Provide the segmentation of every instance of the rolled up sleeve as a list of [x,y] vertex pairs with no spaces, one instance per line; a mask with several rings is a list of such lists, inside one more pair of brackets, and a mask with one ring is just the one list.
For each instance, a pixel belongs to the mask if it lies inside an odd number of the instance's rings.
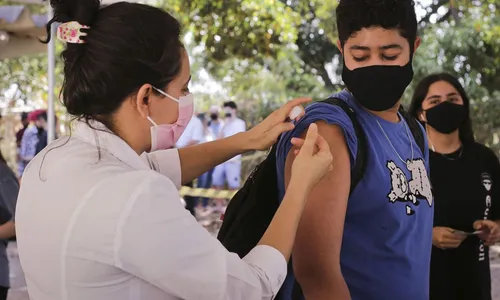
[[[200,225],[184,208],[178,200],[179,196],[173,185],[165,182],[166,178],[157,178],[153,180],[149,179],[138,188],[142,189],[135,193],[137,197],[131,200],[128,210],[123,213],[123,225],[118,230],[116,245],[116,266],[152,284],[177,298],[189,300],[244,300],[273,299],[283,282],[287,271],[287,262],[280,252],[270,246],[257,246],[242,260],[236,254],[228,252],[219,241]],[[137,245],[151,245],[148,247],[137,247]]]
[[287,270],[287,263],[283,255],[276,249],[272,247],[265,245],[259,245],[250,251],[243,259],[243,260],[249,264],[257,267],[270,279],[274,279],[274,281],[269,283],[266,287],[270,287],[268,294],[276,294],[280,288],[283,283],[286,276]]
[[181,188],[182,182],[182,174],[179,154],[177,149],[170,149],[166,150],[160,150],[153,152],[149,153],[145,153],[140,157],[147,162],[151,169],[163,175],[168,177],[174,184],[177,189]]

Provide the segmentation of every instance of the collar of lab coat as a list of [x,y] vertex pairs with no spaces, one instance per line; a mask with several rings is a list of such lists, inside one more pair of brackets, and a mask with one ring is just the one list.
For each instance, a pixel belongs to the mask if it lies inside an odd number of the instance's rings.
[[84,141],[97,147],[102,150],[103,149],[107,151],[121,161],[134,169],[141,170],[148,170],[150,169],[146,162],[122,139],[114,133],[103,124],[93,120],[88,123],[81,121],[77,121],[74,132],[74,136]]

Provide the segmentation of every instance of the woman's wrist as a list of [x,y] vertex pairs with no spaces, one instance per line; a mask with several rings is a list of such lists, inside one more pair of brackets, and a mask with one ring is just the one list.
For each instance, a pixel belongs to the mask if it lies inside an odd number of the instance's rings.
[[306,183],[302,180],[300,180],[292,175],[292,178],[290,179],[286,193],[291,195],[295,195],[298,199],[305,200],[309,194],[311,190],[311,187]]
[[256,146],[252,141],[249,131],[245,131],[247,132],[242,132],[232,136],[227,139],[231,139],[231,145],[238,154],[242,154],[249,151],[256,150]]

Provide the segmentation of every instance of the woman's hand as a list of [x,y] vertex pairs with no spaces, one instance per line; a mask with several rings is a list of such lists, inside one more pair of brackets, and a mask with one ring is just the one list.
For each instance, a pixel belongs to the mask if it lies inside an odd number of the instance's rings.
[[309,191],[323,178],[326,173],[332,169],[332,155],[328,144],[320,134],[319,136],[317,124],[312,123],[309,128],[305,140],[294,138],[291,142],[296,147],[294,151],[296,157],[293,163],[291,173],[290,186],[295,185],[302,185]]
[[[287,119],[290,113],[295,106],[299,106],[312,100],[312,99],[308,97],[294,99],[287,103],[277,110],[272,113],[262,122],[248,131],[241,134],[241,140],[245,145],[245,150],[267,150],[276,142],[279,136],[283,133],[294,129],[294,124]],[[296,119],[297,120],[304,115],[303,109],[302,112]]]
[[500,241],[500,227],[498,223],[494,221],[488,220],[479,220],[475,222],[474,221],[473,228],[478,231],[482,231],[483,232],[478,235],[480,239],[484,241],[485,246],[490,246]]
[[442,249],[447,249],[458,248],[463,241],[467,236],[463,234],[454,233],[454,229],[446,227],[434,227],[433,229],[432,244],[436,247]]

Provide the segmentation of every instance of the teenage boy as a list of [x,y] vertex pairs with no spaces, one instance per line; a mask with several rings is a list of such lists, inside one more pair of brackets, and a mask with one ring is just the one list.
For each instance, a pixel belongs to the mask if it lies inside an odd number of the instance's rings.
[[338,47],[343,56],[342,77],[347,89],[336,95],[351,107],[366,137],[366,171],[354,190],[350,194],[350,171],[356,160],[358,140],[351,121],[345,112],[337,106],[321,103],[312,104],[294,130],[281,138],[277,152],[277,164],[279,188],[282,196],[289,180],[294,154],[290,141],[291,137],[303,137],[310,122],[318,124],[319,132],[328,142],[334,158],[333,169],[317,185],[310,195],[299,226],[292,258],[294,274],[289,275],[281,292],[285,299],[300,299],[293,288],[295,275],[307,300],[325,299],[382,300],[428,300],[429,286],[429,272],[433,219],[433,201],[428,176],[428,147],[422,152],[402,115],[398,112],[403,93],[413,78],[412,59],[421,41],[417,36],[417,24],[413,0],[340,0],[337,9]]

